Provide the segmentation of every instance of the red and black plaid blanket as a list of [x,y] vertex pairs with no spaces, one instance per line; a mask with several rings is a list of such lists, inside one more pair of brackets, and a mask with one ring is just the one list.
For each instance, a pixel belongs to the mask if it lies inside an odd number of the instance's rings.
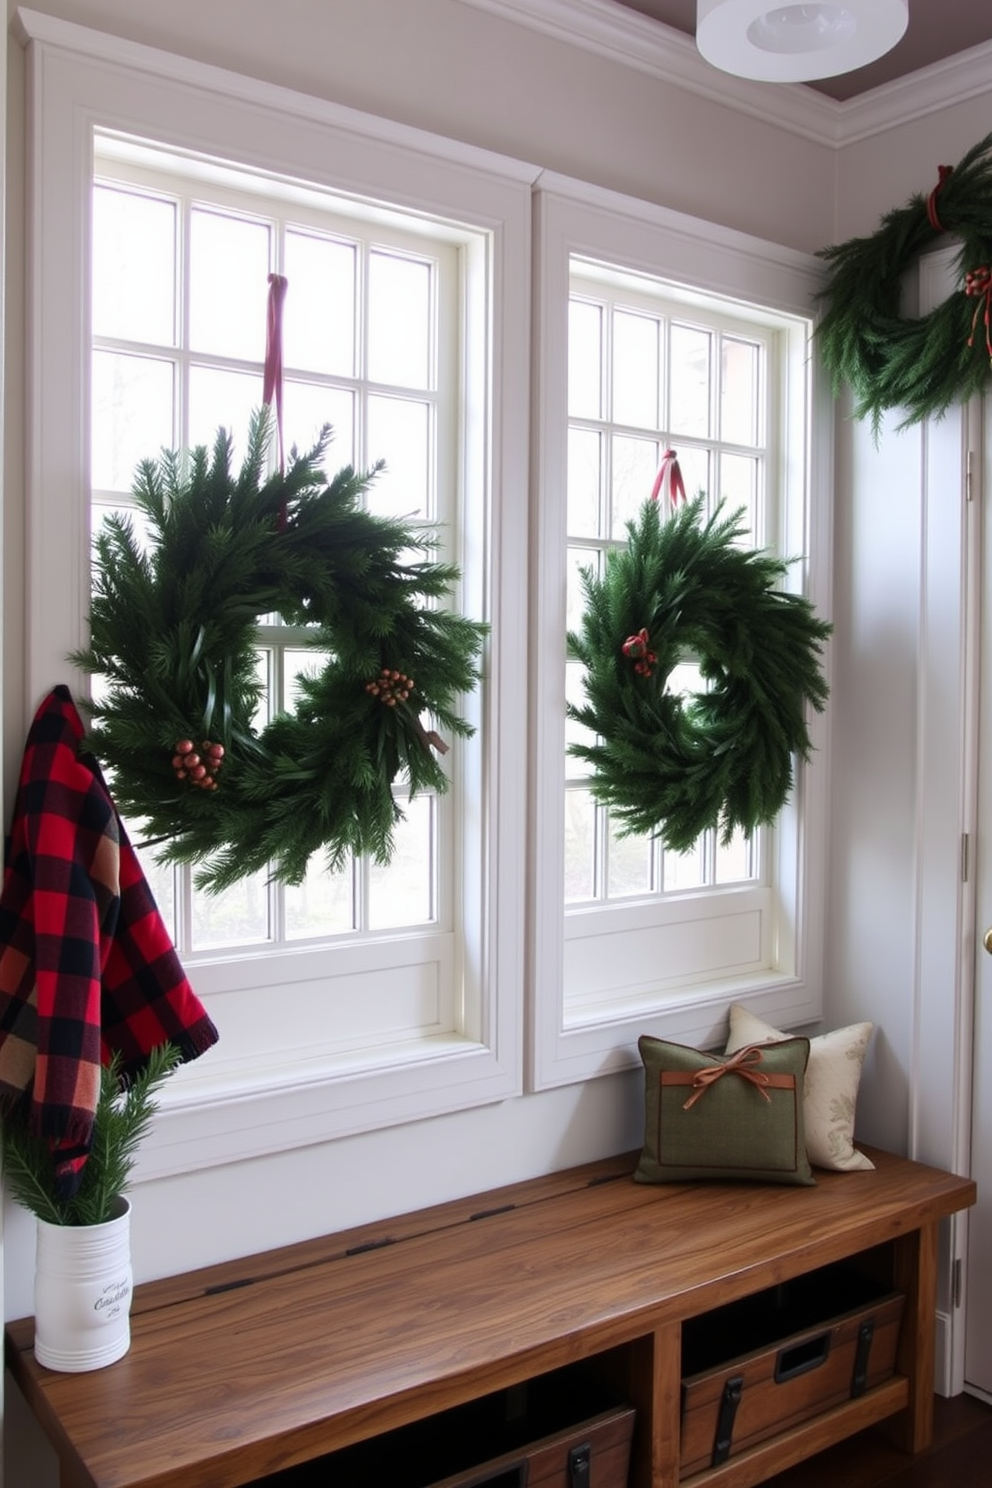
[[8,1111],[26,1099],[31,1128],[49,1140],[55,1153],[58,1179],[67,1197],[77,1188],[89,1148],[101,1066],[118,1052],[124,1077],[140,1070],[151,1049],[169,1040],[188,1061],[217,1042],[216,1029],[190,986],[95,759],[81,751],[83,726],[67,688],[59,685],[42,702],[28,734],[11,828],[0,905],[0,1110]]

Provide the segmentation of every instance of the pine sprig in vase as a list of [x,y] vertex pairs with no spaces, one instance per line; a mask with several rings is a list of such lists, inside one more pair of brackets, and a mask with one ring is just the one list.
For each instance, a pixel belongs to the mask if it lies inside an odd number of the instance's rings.
[[13,1199],[39,1219],[58,1226],[90,1226],[104,1223],[114,1216],[116,1202],[128,1187],[140,1143],[147,1134],[157,1106],[155,1097],[166,1079],[182,1059],[178,1048],[166,1043],[153,1050],[143,1070],[122,1089],[119,1057],[102,1068],[99,1095],[94,1118],[91,1147],[77,1194],[67,1200],[59,1195],[52,1153],[46,1140],[29,1130],[16,1111],[4,1117],[0,1131],[5,1176]]

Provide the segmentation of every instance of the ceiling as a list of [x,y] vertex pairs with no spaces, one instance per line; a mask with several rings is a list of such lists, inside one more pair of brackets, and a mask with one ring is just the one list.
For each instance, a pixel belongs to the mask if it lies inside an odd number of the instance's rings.
[[[987,0],[909,0],[909,23],[904,37],[889,53],[874,63],[843,76],[822,79],[807,85],[837,100],[845,100],[992,39],[992,4]],[[609,4],[620,5],[690,35],[695,33],[696,0],[609,0]]]

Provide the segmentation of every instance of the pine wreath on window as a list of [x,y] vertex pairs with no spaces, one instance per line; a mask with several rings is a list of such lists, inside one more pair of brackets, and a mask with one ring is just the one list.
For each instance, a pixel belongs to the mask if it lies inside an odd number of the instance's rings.
[[[87,743],[111,773],[113,793],[123,814],[138,822],[162,861],[197,864],[196,885],[216,892],[264,868],[288,885],[301,882],[312,854],[322,850],[333,869],[351,852],[388,862],[402,811],[396,792],[446,791],[441,730],[463,738],[473,732],[457,707],[477,683],[486,626],[443,607],[460,577],[456,566],[435,561],[436,535],[422,526],[369,513],[361,500],[381,465],[361,474],[345,466],[328,483],[320,466],[331,436],[327,428],[311,452],[293,456],[284,474],[265,477],[270,421],[264,410],[253,419],[241,472],[232,474],[232,441],[220,430],[212,450],[168,454],[140,466],[133,499],[151,536],[143,546],[127,514],[108,517],[97,537],[89,645],[71,659],[100,680]],[[298,679],[298,702],[258,729],[254,723],[262,693],[257,667],[259,619],[270,614],[307,629],[308,640],[326,659]]]
[[[808,600],[778,587],[789,565],[767,553],[745,549],[743,515],[725,516],[722,507],[706,519],[701,496],[665,515],[659,502],[650,498],[627,528],[626,546],[608,552],[602,576],[583,570],[585,606],[580,629],[567,635],[569,655],[584,665],[585,703],[567,706],[569,716],[593,734],[591,742],[572,742],[569,752],[593,768],[590,788],[595,798],[610,809],[620,835],[656,834],[670,851],[687,851],[707,828],[717,828],[725,844],[738,828],[748,836],[776,818],[793,786],[793,758],[811,755],[806,705],[821,712],[829,695],[819,659],[831,626],[817,618]],[[674,668],[684,660],[697,660],[705,689],[683,695],[667,687]]]

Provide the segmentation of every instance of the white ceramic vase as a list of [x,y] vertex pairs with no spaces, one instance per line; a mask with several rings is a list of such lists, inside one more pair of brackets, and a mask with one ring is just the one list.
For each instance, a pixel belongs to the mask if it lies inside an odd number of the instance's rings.
[[37,1219],[35,1291],[35,1357],[46,1368],[63,1372],[79,1372],[102,1368],[123,1357],[130,1345],[129,1315],[132,1291],[132,1274],[130,1250],[130,1202],[123,1196],[117,1200],[117,1214],[105,1223],[88,1226],[59,1226]]

